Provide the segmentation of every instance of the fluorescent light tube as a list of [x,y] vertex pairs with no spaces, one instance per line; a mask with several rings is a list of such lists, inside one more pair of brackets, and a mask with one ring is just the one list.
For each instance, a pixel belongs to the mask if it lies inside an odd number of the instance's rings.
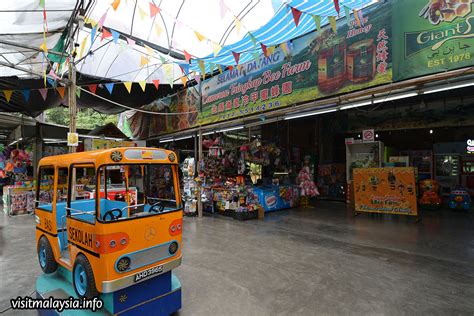
[[298,114],[287,116],[283,119],[288,120],[305,117],[322,114],[334,112],[335,112],[339,109],[334,108],[334,109],[323,110],[306,113]]
[[418,93],[416,92],[407,92],[409,93],[405,93],[396,95],[388,96],[384,97],[384,96],[378,98],[373,101],[375,103],[379,103],[391,101],[406,98],[413,97],[418,95]]
[[424,94],[428,94],[445,91],[453,89],[457,89],[465,87],[473,86],[474,85],[474,81],[471,82],[454,84],[452,85],[445,85],[445,86],[429,88],[423,91]]
[[230,131],[239,130],[244,128],[244,126],[236,126],[238,127],[233,127],[225,129],[220,130],[217,132],[226,132]]
[[370,100],[366,100],[368,101],[362,101],[349,104],[341,107],[340,110],[343,110],[355,108],[372,104],[372,101]]
[[171,138],[164,138],[166,139],[162,139],[159,141],[160,143],[171,142],[175,139]]
[[11,146],[17,143],[22,140],[23,140],[23,138],[19,138],[19,139],[12,142],[7,146]]
[[186,136],[178,138],[173,139],[176,141],[180,140],[189,139],[193,137],[192,135],[190,136]]

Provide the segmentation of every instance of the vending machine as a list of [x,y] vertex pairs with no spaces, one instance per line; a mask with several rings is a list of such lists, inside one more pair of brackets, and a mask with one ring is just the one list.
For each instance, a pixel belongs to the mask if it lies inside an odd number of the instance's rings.
[[470,154],[471,155],[465,155],[461,157],[461,186],[466,189],[470,196],[474,198],[474,155]]
[[434,154],[435,180],[437,180],[440,186],[440,195],[444,198],[448,198],[452,190],[453,190],[461,185],[461,156],[465,148],[464,143],[452,142],[454,143],[436,143],[433,147]]

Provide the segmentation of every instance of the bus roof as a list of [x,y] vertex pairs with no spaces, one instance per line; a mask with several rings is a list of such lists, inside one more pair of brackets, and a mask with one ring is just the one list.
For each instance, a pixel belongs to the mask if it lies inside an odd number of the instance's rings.
[[41,159],[38,166],[53,166],[68,167],[72,164],[93,164],[97,166],[107,164],[147,163],[157,163],[176,164],[178,163],[176,154],[172,151],[157,148],[137,147],[121,147],[117,148],[104,149],[73,153],[46,157]]

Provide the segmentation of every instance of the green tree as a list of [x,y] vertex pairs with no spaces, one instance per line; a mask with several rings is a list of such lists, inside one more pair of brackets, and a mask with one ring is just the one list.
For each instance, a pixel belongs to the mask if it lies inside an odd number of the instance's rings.
[[[92,109],[79,109],[77,114],[77,118],[76,120],[78,128],[90,129],[110,123],[117,125],[118,121],[118,115],[112,115],[102,114],[97,112]],[[45,111],[45,118],[46,122],[62,125],[69,126],[69,109],[64,107],[56,107]]]

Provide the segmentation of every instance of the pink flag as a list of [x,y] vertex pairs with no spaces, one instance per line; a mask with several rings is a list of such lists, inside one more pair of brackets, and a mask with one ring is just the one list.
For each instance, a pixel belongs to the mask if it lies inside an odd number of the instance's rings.
[[38,90],[40,93],[44,101],[45,99],[46,101],[48,90],[49,89],[44,88]]

